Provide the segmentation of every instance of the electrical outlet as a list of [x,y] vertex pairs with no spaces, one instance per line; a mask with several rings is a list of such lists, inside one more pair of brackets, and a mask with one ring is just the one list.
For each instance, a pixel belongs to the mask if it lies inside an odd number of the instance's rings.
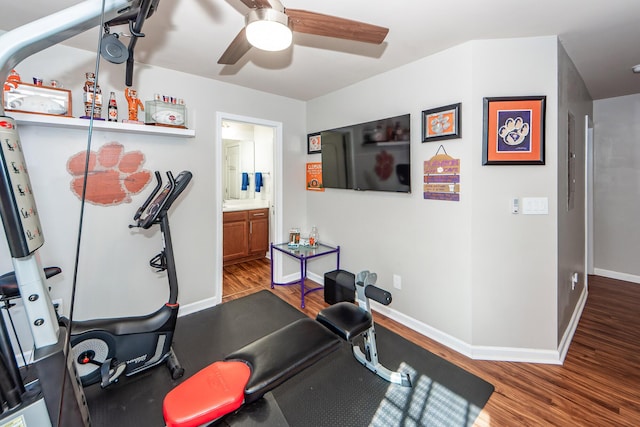
[[572,290],[575,290],[577,284],[579,280],[579,276],[577,272],[574,272],[571,276]]
[[393,285],[395,289],[401,290],[402,288],[402,279],[400,275],[394,274],[393,277]]

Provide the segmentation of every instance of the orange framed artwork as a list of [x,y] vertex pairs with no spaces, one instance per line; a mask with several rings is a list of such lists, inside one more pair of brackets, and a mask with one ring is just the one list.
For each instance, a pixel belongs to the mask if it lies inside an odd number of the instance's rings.
[[426,142],[456,138],[461,138],[461,116],[460,111],[462,103],[458,103],[433,109],[422,111],[422,127],[423,133],[422,138],[422,142]]
[[545,96],[529,96],[527,97],[512,97],[484,98],[483,165],[545,165]]
[[311,162],[306,164],[306,189],[309,191],[325,191],[322,183],[322,162]]

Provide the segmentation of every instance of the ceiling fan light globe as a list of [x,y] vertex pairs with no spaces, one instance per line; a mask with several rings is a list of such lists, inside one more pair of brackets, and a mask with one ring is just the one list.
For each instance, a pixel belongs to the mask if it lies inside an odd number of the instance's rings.
[[259,49],[269,51],[279,51],[288,48],[292,42],[292,32],[288,25],[288,17],[283,13],[273,9],[253,9],[247,16],[246,35],[247,39],[251,45]]

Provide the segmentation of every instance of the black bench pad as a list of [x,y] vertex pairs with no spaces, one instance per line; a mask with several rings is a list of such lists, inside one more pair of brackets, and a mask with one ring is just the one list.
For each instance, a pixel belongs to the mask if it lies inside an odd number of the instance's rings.
[[317,316],[316,320],[335,333],[339,335],[345,340],[350,341],[364,332],[372,326],[373,322],[371,314],[352,303],[348,302],[339,302],[320,311]]
[[[10,299],[15,298],[20,296],[19,288],[16,275],[14,271],[13,271],[0,275],[0,297],[3,299]],[[47,279],[58,274],[63,271],[58,267],[44,267],[45,276]]]
[[245,390],[245,404],[258,400],[266,393],[336,349],[342,343],[336,336],[320,324],[312,319],[306,318],[296,321],[264,337],[257,340],[226,356],[224,360],[241,360],[248,364],[252,371],[251,376]]

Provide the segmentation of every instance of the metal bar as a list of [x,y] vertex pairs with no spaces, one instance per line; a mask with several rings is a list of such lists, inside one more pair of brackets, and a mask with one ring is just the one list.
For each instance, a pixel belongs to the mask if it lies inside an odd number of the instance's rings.
[[274,281],[274,246],[272,242],[270,245],[270,259],[271,283],[271,289],[274,289],[275,284]]
[[[4,82],[13,68],[24,59],[36,53],[67,39],[99,25],[102,12],[102,0],[87,0],[83,2],[19,27],[0,36],[0,81]],[[117,16],[118,12],[134,4],[132,0],[104,0],[105,21]],[[0,103],[0,115],[4,113],[4,106]]]

